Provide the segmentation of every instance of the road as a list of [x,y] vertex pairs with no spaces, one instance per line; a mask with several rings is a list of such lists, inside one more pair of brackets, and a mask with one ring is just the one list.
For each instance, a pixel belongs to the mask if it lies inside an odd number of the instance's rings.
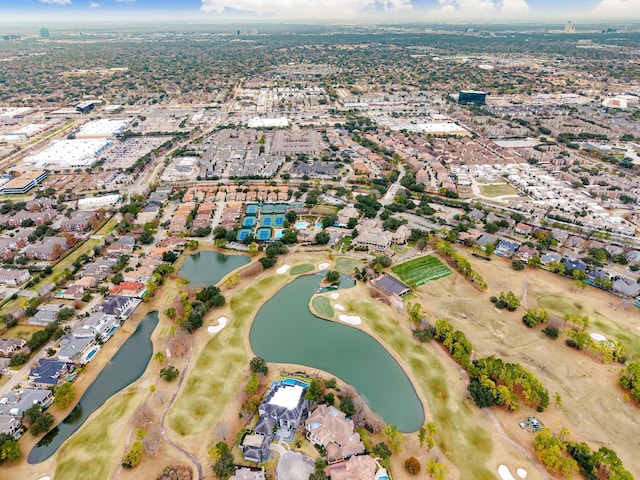
[[399,163],[398,168],[400,171],[398,178],[389,188],[382,199],[381,198],[380,203],[384,206],[388,205],[392,203],[397,193],[402,186],[400,183],[406,172],[404,166]]
[[[37,364],[39,360],[45,357],[47,348],[53,348],[58,341],[59,340],[51,340],[45,345],[25,364],[9,378],[7,382],[0,387],[0,397],[14,389],[23,382],[25,382],[31,369]],[[64,326],[68,326],[72,328],[80,321],[85,312],[90,312],[96,305],[102,301],[102,295],[96,294],[92,300],[81,310],[76,315],[74,319],[64,324]]]

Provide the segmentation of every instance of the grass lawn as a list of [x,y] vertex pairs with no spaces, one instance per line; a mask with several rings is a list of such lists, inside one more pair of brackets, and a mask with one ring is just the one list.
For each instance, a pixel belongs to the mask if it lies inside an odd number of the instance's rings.
[[310,264],[300,264],[293,266],[290,270],[290,275],[297,275],[310,272],[314,270],[315,269],[314,265]]
[[342,273],[349,274],[353,274],[355,268],[361,268],[362,262],[360,259],[343,256],[337,256],[335,263],[335,269]]
[[537,300],[539,306],[547,310],[551,313],[562,317],[567,314],[584,316],[585,315],[589,316],[590,322],[589,332],[600,333],[604,335],[609,339],[619,342],[625,347],[632,360],[640,360],[640,336],[635,334],[628,330],[621,327],[610,319],[597,311],[592,309],[585,303],[574,301],[558,295],[541,295]]
[[[232,321],[207,343],[196,360],[183,387],[168,414],[168,423],[178,434],[191,436],[206,435],[215,423],[238,390],[245,377],[241,374],[231,376],[228,372],[247,372],[250,355],[245,347],[244,334],[247,322],[254,310],[273,294],[278,283],[278,277],[266,277],[237,292],[230,300],[231,315]],[[286,277],[281,277],[281,284]]]
[[26,340],[30,338],[31,334],[39,330],[42,330],[44,327],[32,325],[24,325],[20,324],[10,328],[1,336],[4,338],[20,338]]
[[329,318],[333,318],[335,314],[334,310],[332,307],[328,298],[324,296],[315,296],[312,301],[312,306],[315,311],[321,316]]
[[113,463],[114,453],[123,447],[123,433],[126,429],[125,425],[128,419],[127,412],[131,401],[140,401],[142,393],[137,393],[135,389],[132,389],[120,394],[76,433],[58,450],[57,455],[55,478],[64,478],[73,479],[86,478],[89,471],[92,479],[109,479]]
[[495,197],[505,195],[516,195],[520,193],[520,192],[509,184],[504,183],[502,184],[480,185],[480,191],[482,195],[489,197]]
[[392,267],[391,270],[399,276],[403,282],[413,286],[419,286],[432,280],[438,279],[451,274],[451,270],[437,258],[431,255],[417,258]]
[[313,207],[310,211],[311,214],[320,215],[325,215],[334,214],[338,211],[337,207],[334,207],[322,205],[318,205],[318,206]]
[[442,364],[434,352],[438,347],[434,344],[420,344],[411,337],[408,329],[401,328],[394,322],[390,322],[388,316],[374,303],[350,299],[345,305],[349,311],[362,317],[377,335],[399,355],[408,365],[417,383],[416,387],[421,390],[426,400],[429,412],[434,417],[426,419],[436,421],[438,432],[437,437],[438,445],[460,472],[460,478],[496,479],[495,473],[487,468],[485,463],[490,457],[493,447],[493,443],[491,437],[478,422],[479,411],[470,405],[463,395],[453,390],[450,366]]

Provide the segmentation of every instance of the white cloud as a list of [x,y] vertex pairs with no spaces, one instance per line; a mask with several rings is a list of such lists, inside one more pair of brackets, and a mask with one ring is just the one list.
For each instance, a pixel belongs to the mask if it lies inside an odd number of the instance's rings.
[[373,12],[377,11],[394,12],[406,11],[412,8],[411,0],[202,0],[201,10],[208,12],[216,12],[221,13],[226,9],[255,13],[261,15],[281,17],[326,18],[351,17],[364,12]]
[[137,0],[115,0],[117,4],[118,3],[133,3]]
[[640,18],[640,2],[637,0],[602,0],[590,13],[591,16],[602,18],[615,18],[619,19]]
[[520,18],[529,15],[529,6],[526,0],[438,0],[440,7],[429,12],[429,17],[444,18],[506,18]]
[[105,4],[92,1],[92,2],[89,3],[89,7],[92,8],[99,8],[103,6]]
[[39,0],[41,3],[52,4],[64,5],[71,4],[71,0]]

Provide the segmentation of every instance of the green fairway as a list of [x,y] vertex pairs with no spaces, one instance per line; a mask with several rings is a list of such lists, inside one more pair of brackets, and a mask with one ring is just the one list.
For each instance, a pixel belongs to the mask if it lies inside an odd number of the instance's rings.
[[141,394],[133,388],[118,396],[107,404],[106,408],[100,411],[81,429],[66,442],[62,445],[57,454],[55,478],[81,479],[87,477],[87,472],[91,472],[91,478],[97,480],[110,478],[110,474],[114,458],[114,452],[120,448],[123,442],[123,432],[125,428],[123,418],[128,418],[127,414],[132,401],[139,400]]
[[321,316],[329,318],[333,318],[335,314],[334,310],[332,307],[328,298],[324,296],[315,296],[312,301],[312,306],[315,311]]
[[608,339],[621,343],[627,351],[629,359],[636,361],[640,359],[640,336],[627,329],[622,327],[610,319],[599,312],[590,308],[585,308],[585,304],[577,301],[573,301],[561,296],[553,295],[542,295],[536,300],[539,306],[558,316],[570,315],[589,316],[590,322],[589,332],[604,334]]
[[350,275],[354,273],[354,268],[359,268],[362,264],[362,260],[345,256],[336,257],[335,269],[340,272]]
[[310,272],[314,270],[315,269],[314,265],[310,264],[302,264],[294,266],[293,266],[290,271],[290,275],[297,275]]

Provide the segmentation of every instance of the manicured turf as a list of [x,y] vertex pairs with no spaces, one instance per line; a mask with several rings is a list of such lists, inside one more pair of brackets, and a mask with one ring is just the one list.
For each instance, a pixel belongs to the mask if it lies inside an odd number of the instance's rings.
[[584,303],[570,300],[568,298],[556,295],[543,295],[537,298],[538,305],[551,313],[562,317],[567,314],[583,316],[588,314],[590,321],[589,331],[604,334],[608,339],[619,342],[626,348],[629,357],[635,361],[640,360],[640,337],[631,330],[621,328],[618,324],[599,312],[585,307]]
[[336,259],[335,268],[337,271],[348,274],[353,274],[355,268],[360,268],[363,262],[359,259],[343,256],[338,256]]
[[335,313],[332,307],[328,298],[324,296],[315,296],[312,301],[312,306],[315,311],[320,315],[324,317],[330,318],[334,317]]
[[391,270],[399,276],[402,281],[412,286],[419,286],[429,281],[441,278],[452,273],[450,269],[437,258],[431,255],[427,255],[392,267]]
[[111,469],[113,465],[114,451],[118,450],[122,445],[125,428],[124,421],[118,420],[127,416],[130,406],[130,402],[140,399],[142,395],[133,388],[109,401],[108,405],[97,413],[96,416],[59,448],[57,456],[55,478],[87,478],[87,472],[91,473],[90,478],[98,480],[110,478]]
[[290,271],[290,275],[297,275],[310,272],[314,270],[315,269],[314,265],[310,264],[299,264],[301,265],[296,265],[292,267]]
[[386,317],[373,303],[355,300],[345,302],[348,311],[361,316],[377,335],[401,357],[409,366],[420,390],[425,394],[430,419],[436,422],[438,430],[438,445],[441,451],[447,452],[447,456],[459,469],[461,478],[472,478],[480,480],[496,479],[495,473],[487,468],[487,460],[490,456],[494,445],[490,436],[477,422],[478,410],[470,407],[464,397],[458,396],[449,383],[447,373],[438,356],[434,355],[438,347],[434,343],[420,344],[413,339],[409,331],[391,324]]
[[[229,401],[238,390],[244,378],[240,375],[229,376],[228,372],[241,372],[246,370],[250,357],[243,340],[243,334],[246,323],[257,307],[273,294],[273,287],[276,282],[286,277],[267,277],[241,290],[231,297],[229,302],[234,320],[208,342],[199,354],[191,371],[182,389],[168,413],[168,424],[180,435],[186,436],[203,435],[214,426]],[[215,402],[210,401],[215,397]]]

